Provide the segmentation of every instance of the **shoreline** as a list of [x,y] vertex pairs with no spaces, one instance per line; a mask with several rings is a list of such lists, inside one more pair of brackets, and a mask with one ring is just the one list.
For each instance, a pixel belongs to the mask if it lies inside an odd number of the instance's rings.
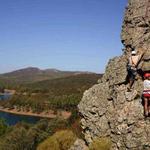
[[56,115],[52,113],[46,114],[43,112],[38,114],[36,113],[22,111],[18,111],[14,109],[8,110],[8,108],[0,108],[0,112],[2,112],[18,115],[28,116],[35,117],[44,118],[53,119],[57,117],[64,118],[62,119],[67,119],[71,116],[71,112],[63,111],[61,111],[59,115]]

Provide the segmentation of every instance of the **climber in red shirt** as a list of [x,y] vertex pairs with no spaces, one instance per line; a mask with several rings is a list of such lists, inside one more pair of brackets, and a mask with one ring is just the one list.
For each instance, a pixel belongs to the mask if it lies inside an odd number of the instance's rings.
[[145,80],[144,81],[144,88],[143,92],[144,104],[144,113],[146,117],[150,114],[150,73],[146,73],[144,76]]

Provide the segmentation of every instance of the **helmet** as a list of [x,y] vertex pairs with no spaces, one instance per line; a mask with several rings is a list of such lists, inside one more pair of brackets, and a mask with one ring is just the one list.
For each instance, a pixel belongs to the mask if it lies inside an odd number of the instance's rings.
[[136,53],[135,49],[134,51],[131,52],[132,55],[135,55]]
[[145,72],[144,77],[150,77],[150,73],[146,73]]

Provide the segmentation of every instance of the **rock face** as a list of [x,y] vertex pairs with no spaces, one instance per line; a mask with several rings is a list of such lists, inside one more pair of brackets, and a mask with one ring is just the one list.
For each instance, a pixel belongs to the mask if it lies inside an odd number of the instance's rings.
[[128,84],[127,79],[127,71],[126,67],[128,58],[133,48],[137,50],[139,54],[140,53],[144,52],[144,56],[141,61],[138,68],[143,70],[141,71],[150,71],[150,1],[146,0],[129,0],[128,5],[126,9],[125,16],[122,29],[122,41],[125,47],[122,56],[111,59],[108,64],[104,75],[97,85],[95,85],[84,93],[82,100],[78,106],[82,118],[81,122],[86,142],[91,143],[94,138],[101,137],[110,137],[112,141],[112,150],[150,150],[150,120],[145,118],[143,114],[143,106],[141,102],[141,98],[143,87],[143,82],[142,77],[138,75],[134,83],[133,88],[131,92],[127,92],[127,88]]
[[124,19],[121,37],[122,35],[122,41],[125,46],[125,54],[129,55],[131,48],[138,49],[136,48],[141,48],[138,50],[140,54],[141,51],[145,51],[145,54],[143,60],[139,66],[145,71],[149,71],[150,65],[149,58],[150,60],[150,0],[129,0],[128,3],[128,7],[127,7]]

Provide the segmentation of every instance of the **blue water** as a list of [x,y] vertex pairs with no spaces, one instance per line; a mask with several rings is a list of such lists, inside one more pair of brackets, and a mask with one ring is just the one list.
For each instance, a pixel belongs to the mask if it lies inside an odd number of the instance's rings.
[[[41,119],[40,117],[30,116],[18,115],[9,113],[3,112],[0,111],[0,118],[4,119],[8,125],[14,125],[20,122],[25,122],[34,124],[35,123]],[[0,95],[0,100],[8,100],[12,95],[9,93],[5,93],[2,95]]]
[[[40,117],[36,117],[32,116],[34,117],[30,116],[18,115],[5,112],[1,112],[0,110],[0,118],[4,119],[8,125],[14,125],[18,123],[23,121],[24,122],[30,123],[34,124],[35,123],[41,119]],[[8,100],[12,95],[9,93],[5,93],[2,95],[0,95],[0,100]]]
[[7,100],[13,95],[10,93],[5,93],[2,95],[0,95],[0,100]]
[[8,125],[14,125],[20,122],[25,122],[34,124],[35,123],[41,119],[40,117],[28,116],[20,115],[12,114],[4,112],[0,112],[0,118],[4,119]]

